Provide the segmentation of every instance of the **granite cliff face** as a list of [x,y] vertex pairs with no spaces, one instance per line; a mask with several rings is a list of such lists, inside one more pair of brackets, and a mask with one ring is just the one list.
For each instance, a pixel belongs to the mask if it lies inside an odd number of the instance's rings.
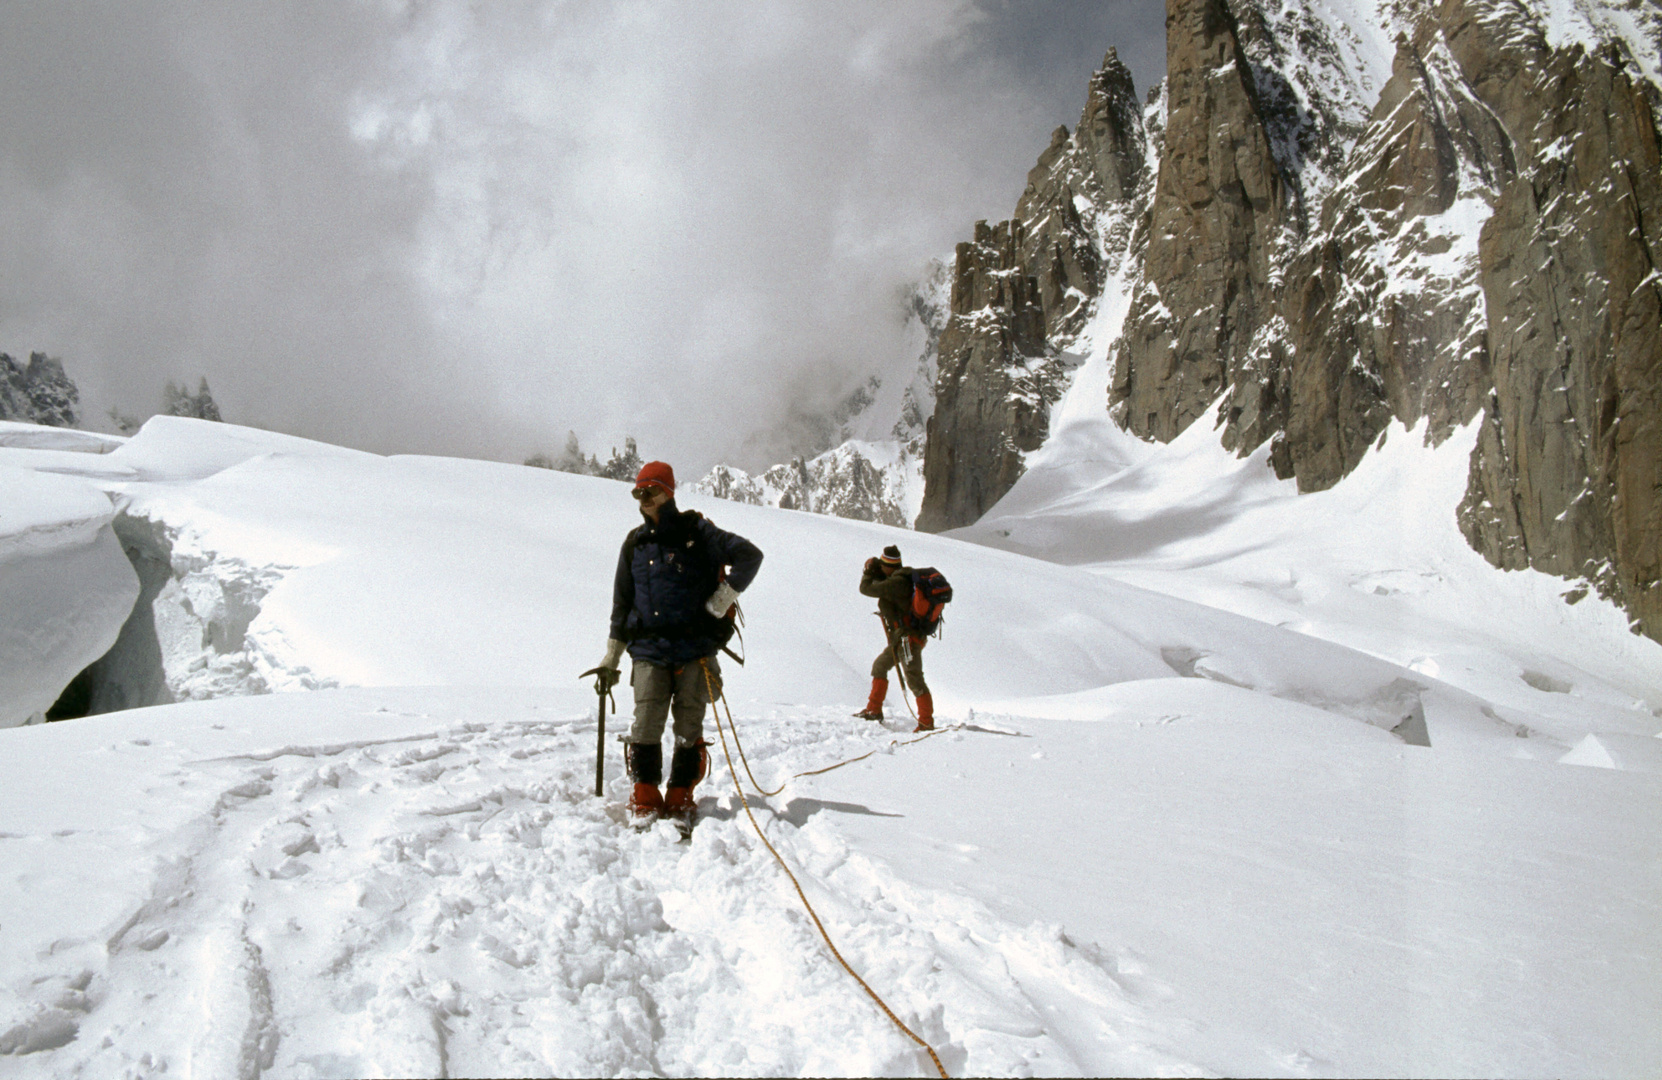
[[[1339,195],[1325,199],[1314,234],[1292,260],[1279,306],[1286,346],[1264,370],[1257,390],[1237,383],[1229,413],[1234,446],[1250,450],[1268,437],[1276,438],[1274,461],[1280,476],[1297,476],[1303,491],[1327,488],[1349,472],[1392,418],[1410,426],[1429,416],[1429,439],[1437,444],[1476,414],[1484,398],[1484,309],[1473,272],[1476,255],[1471,226],[1486,214],[1488,202],[1512,167],[1509,142],[1490,112],[1466,90],[1445,46],[1435,39],[1418,48],[1400,37],[1390,78],[1346,162]],[[1257,397],[1265,420],[1253,427],[1237,422],[1241,402]]]
[[[1124,249],[1097,240],[1098,260],[1129,259],[1134,271],[1091,292],[1090,258],[1076,250],[1027,242],[1040,223],[1058,228],[1025,194],[1016,218],[960,248],[953,352],[944,344],[921,527],[944,528],[972,521],[1020,475],[1020,451],[1043,439],[1044,399],[1008,375],[1066,350],[1084,309],[1122,288],[1126,316],[1115,329],[1108,407],[1115,423],[1147,439],[1169,441],[1222,398],[1218,438],[1243,455],[1269,442],[1274,469],[1309,492],[1341,482],[1394,421],[1422,429],[1433,445],[1476,419],[1482,424],[1458,521],[1475,547],[1499,567],[1530,567],[1581,580],[1623,604],[1644,631],[1662,637],[1662,200],[1657,129],[1662,12],[1653,2],[1570,5],[1484,0],[1284,7],[1255,0],[1168,0],[1168,71],[1163,110],[1114,112],[1132,146],[1141,120],[1153,184],[1119,188],[1132,222]],[[1083,300],[1041,282],[1039,270],[1058,266]],[[995,275],[1026,276],[1034,287],[995,287]],[[1067,156],[1059,137],[1035,174]],[[1034,247],[1068,257],[1023,258]]]
[[1066,353],[1092,314],[1108,278],[1123,271],[1134,244],[1138,205],[1145,200],[1149,178],[1146,128],[1128,71],[1112,49],[1091,81],[1079,128],[1072,134],[1059,127],[1031,172],[1013,218],[995,225],[976,222],[973,240],[958,245],[952,276],[950,316],[940,338],[934,414],[929,422],[919,530],[938,531],[974,521],[1012,486],[1022,471],[1024,454],[1040,447],[1049,431],[1049,410],[1064,393],[1077,358]]
[[1481,234],[1480,280],[1488,313],[1490,390],[1461,519],[1464,533],[1489,560],[1510,569],[1527,566],[1587,582],[1620,602],[1649,636],[1662,638],[1662,229],[1662,159],[1658,152],[1657,93],[1619,48],[1553,50],[1540,34],[1499,32],[1504,28],[1474,15],[1454,26],[1450,40],[1466,57],[1475,81],[1489,92],[1517,147],[1518,173],[1502,188]]
[[[932,531],[975,518],[1013,484],[1020,474],[1021,452],[1037,449],[1045,437],[1047,411],[1061,393],[1065,369],[1056,351],[1048,346],[1039,277],[1029,273],[1021,255],[1029,239],[1020,221],[1007,221],[995,227],[977,222],[974,242],[958,245],[952,288],[951,318],[940,339],[941,370],[925,459],[925,498],[917,526]],[[1050,259],[1051,289],[1071,298],[1064,276],[1070,268],[1064,256]],[[951,439],[938,439],[936,430],[951,430]]]
[[79,391],[65,373],[61,361],[36,352],[31,354],[28,364],[22,366],[9,355],[0,353],[0,420],[10,420],[59,427],[74,427],[78,422]]
[[1222,0],[1168,6],[1168,67],[1165,142],[1154,192],[1143,268],[1117,352],[1112,397],[1120,425],[1141,436],[1168,442],[1208,409],[1227,385],[1256,380],[1255,372],[1274,361],[1278,340],[1259,331],[1271,324],[1275,264],[1292,211],[1288,187],[1274,157],[1257,89],[1242,51],[1234,16]]
[[1381,31],[1397,30],[1393,58],[1366,55],[1352,27],[1244,2],[1174,0],[1168,7],[1169,117],[1163,160],[1189,165],[1162,171],[1150,212],[1153,222],[1142,282],[1118,345],[1110,404],[1125,428],[1165,442],[1224,395],[1222,442],[1243,454],[1272,439],[1276,471],[1309,491],[1327,488],[1348,473],[1393,418],[1411,426],[1429,416],[1429,437],[1437,443],[1476,414],[1484,399],[1484,310],[1477,280],[1476,229],[1514,168],[1510,138],[1493,110],[1475,94],[1442,35],[1440,9],[1372,16]]

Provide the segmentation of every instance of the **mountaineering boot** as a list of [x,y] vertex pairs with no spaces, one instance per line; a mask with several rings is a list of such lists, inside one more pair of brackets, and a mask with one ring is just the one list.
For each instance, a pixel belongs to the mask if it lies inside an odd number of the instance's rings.
[[665,816],[675,820],[684,837],[689,835],[696,820],[696,803],[692,790],[706,775],[708,768],[708,756],[705,743],[701,741],[690,746],[678,746],[674,753],[662,811]]
[[882,708],[888,686],[888,680],[881,678],[873,678],[872,685],[868,702],[863,710],[854,714],[856,717],[871,720],[880,720],[884,718]]
[[637,829],[645,829],[655,822],[665,808],[664,800],[657,785],[636,782],[634,786],[628,805],[632,825]]
[[648,828],[664,810],[664,801],[657,787],[662,777],[662,747],[657,744],[642,744],[626,743],[625,748],[626,766],[634,785],[628,805],[632,825],[638,829]]
[[691,787],[667,787],[665,794],[662,816],[674,821],[683,835],[688,835],[696,821],[696,804]]
[[914,731],[921,732],[934,730],[932,703],[932,693],[921,693],[916,696],[918,723]]

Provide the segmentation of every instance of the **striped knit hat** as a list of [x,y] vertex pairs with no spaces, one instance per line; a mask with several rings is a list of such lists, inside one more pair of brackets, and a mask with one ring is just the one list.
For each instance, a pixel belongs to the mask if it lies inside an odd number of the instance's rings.
[[890,566],[899,566],[901,562],[901,555],[897,545],[889,545],[884,548],[880,561],[884,564]]

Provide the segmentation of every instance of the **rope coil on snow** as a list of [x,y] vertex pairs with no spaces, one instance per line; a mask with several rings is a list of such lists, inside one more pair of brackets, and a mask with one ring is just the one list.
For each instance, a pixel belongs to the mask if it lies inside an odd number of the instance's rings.
[[[897,1028],[927,1052],[942,1080],[951,1080],[932,1046],[916,1034],[901,1021],[883,1000],[852,967],[835,946],[797,879],[782,857],[768,840],[753,814],[736,776],[720,712],[712,707],[718,732],[736,792],[755,832],[790,880],[804,906],[833,956],[870,997]],[[716,696],[707,665],[701,660],[700,665],[704,672],[707,688],[713,700]],[[738,741],[737,729],[733,725],[729,706],[727,726],[733,727],[734,741]],[[722,704],[726,705],[724,690],[720,696]]]
[[[876,750],[818,769],[795,773],[777,788],[770,791],[765,789],[756,779],[750,766],[723,691],[711,691],[719,696],[719,706],[727,708],[727,724],[733,735],[735,745],[754,789],[759,796],[770,797],[780,794],[791,779],[819,775],[872,756],[881,750]],[[935,728],[924,732],[916,738],[907,740],[892,740],[885,749],[914,744],[950,728]],[[716,701],[712,700],[712,712],[716,714],[719,726],[720,717]]]
[[923,733],[916,738],[903,741],[899,740],[891,740],[887,747],[871,751],[853,758],[844,760],[823,768],[801,772],[792,775],[792,779],[796,778],[819,775],[865,759],[878,753],[885,749],[913,744],[953,728],[936,728]]

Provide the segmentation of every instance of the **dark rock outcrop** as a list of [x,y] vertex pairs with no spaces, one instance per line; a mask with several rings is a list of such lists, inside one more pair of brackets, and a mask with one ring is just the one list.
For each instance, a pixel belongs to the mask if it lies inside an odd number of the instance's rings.
[[[1662,224],[1662,165],[1657,156],[1657,95],[1617,44],[1598,51],[1550,47],[1539,17],[1518,0],[1453,0],[1404,14],[1392,75],[1352,138],[1343,119],[1294,124],[1284,102],[1316,100],[1309,65],[1331,49],[1250,0],[1171,0],[1168,6],[1169,109],[1143,275],[1117,349],[1110,405],[1125,428],[1168,441],[1222,397],[1220,439],[1244,454],[1273,439],[1272,464],[1305,491],[1327,489],[1350,473],[1389,423],[1419,424],[1434,445],[1481,414],[1483,421],[1459,522],[1473,545],[1495,564],[1586,579],[1627,608],[1638,627],[1662,637]],[[1320,174],[1339,160],[1336,183]]]
[[[1341,186],[1347,197],[1326,199],[1316,235],[1292,263],[1279,305],[1294,362],[1280,356],[1272,374],[1270,420],[1256,431],[1239,427],[1237,449],[1252,450],[1266,434],[1278,434],[1275,460],[1282,476],[1297,476],[1301,490],[1323,490],[1346,476],[1393,418],[1411,427],[1428,416],[1428,439],[1436,445],[1479,413],[1486,395],[1484,305],[1475,279],[1476,253],[1460,223],[1441,220],[1462,198],[1472,200],[1472,214],[1480,214],[1514,170],[1509,140],[1494,117],[1466,88],[1445,45],[1435,34],[1421,47],[1399,37],[1393,73],[1352,153]],[[1237,384],[1229,420],[1234,428],[1239,401],[1251,391]]]
[[10,355],[0,353],[0,420],[11,420],[57,427],[73,427],[78,424],[79,390],[65,373],[61,361],[39,352],[33,352],[26,366],[18,364]]
[[925,497],[916,528],[932,532],[973,521],[1014,483],[1021,473],[1021,453],[1041,446],[1048,429],[1048,410],[1062,390],[1061,368],[1045,337],[1045,313],[1038,276],[1029,274],[1020,254],[1025,237],[1023,223],[1016,219],[991,227],[979,221],[973,242],[958,245],[949,324],[941,334],[935,413],[928,423],[925,465]]

